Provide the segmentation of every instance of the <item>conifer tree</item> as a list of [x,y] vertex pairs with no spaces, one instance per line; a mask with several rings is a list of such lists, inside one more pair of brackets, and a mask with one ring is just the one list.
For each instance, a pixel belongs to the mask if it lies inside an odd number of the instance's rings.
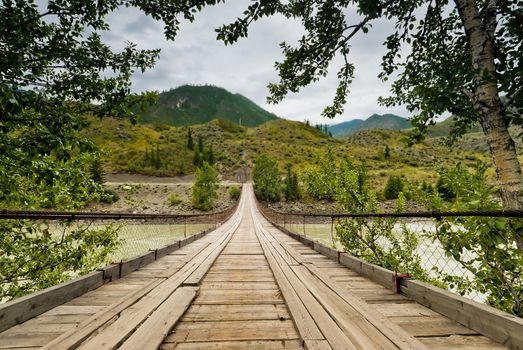
[[194,148],[194,143],[192,135],[191,128],[188,128],[187,139],[187,147],[189,150],[193,150]]
[[154,160],[154,165],[156,169],[159,169],[161,165],[160,158],[160,153],[159,144],[157,144],[156,147],[156,156]]

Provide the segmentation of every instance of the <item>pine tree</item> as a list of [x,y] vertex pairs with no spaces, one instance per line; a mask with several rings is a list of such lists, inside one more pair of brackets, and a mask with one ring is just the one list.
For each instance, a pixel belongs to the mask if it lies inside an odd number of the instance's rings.
[[198,139],[198,148],[200,151],[201,153],[204,149],[204,147],[203,140],[201,136],[199,136]]
[[90,177],[92,181],[98,184],[103,184],[105,181],[105,172],[104,172],[102,164],[99,158],[97,158],[91,163],[90,170]]
[[193,161],[193,165],[198,168],[201,164],[202,163],[202,159],[199,147],[197,145],[194,150]]
[[157,144],[156,147],[156,156],[154,160],[154,165],[156,169],[159,169],[161,165],[160,160],[160,153],[159,144]]
[[188,128],[187,139],[187,147],[189,150],[193,150],[194,148],[194,143],[192,135],[191,128]]
[[292,172],[292,166],[289,162],[286,165],[287,174],[284,185],[284,194],[287,201],[293,201],[301,198],[301,194],[299,189],[298,178],[297,174]]
[[385,159],[389,159],[391,154],[390,153],[390,149],[388,145],[386,145],[384,149],[384,157]]
[[207,152],[207,157],[206,161],[212,166],[215,164],[215,159],[212,145],[210,145]]

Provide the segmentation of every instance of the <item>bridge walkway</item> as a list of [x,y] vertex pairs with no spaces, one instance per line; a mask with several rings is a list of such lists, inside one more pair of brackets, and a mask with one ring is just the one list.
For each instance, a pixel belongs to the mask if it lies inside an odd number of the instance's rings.
[[251,185],[246,185],[237,211],[224,225],[200,239],[118,280],[111,282],[27,321],[0,333],[0,349],[249,349],[500,349],[504,347],[468,328],[390,290],[325,257],[275,228],[257,210]]

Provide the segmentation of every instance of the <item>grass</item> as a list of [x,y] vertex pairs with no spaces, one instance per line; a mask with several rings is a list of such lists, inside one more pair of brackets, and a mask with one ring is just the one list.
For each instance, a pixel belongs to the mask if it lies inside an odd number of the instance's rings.
[[[300,122],[278,119],[263,124],[254,128],[241,127],[222,120],[214,120],[208,123],[191,127],[194,141],[201,137],[206,147],[212,145],[217,163],[215,167],[223,175],[233,177],[241,167],[252,164],[262,151],[277,159],[282,173],[286,163],[291,163],[298,173],[302,172],[306,167],[317,163],[330,148],[337,158],[345,158],[358,165],[364,163],[368,170],[372,183],[377,191],[382,191],[387,177],[392,175],[415,181],[427,181],[435,184],[438,167],[454,165],[457,161],[467,164],[472,164],[478,159],[489,162],[490,156],[472,142],[465,142],[459,147],[449,148],[441,144],[438,139],[431,139],[408,148],[406,142],[408,135],[404,132],[385,130],[368,130],[357,133],[346,139],[340,140],[329,137],[317,129]],[[93,120],[93,125],[84,132],[106,151],[107,172],[125,172],[159,176],[173,176],[194,173],[193,161],[194,151],[187,148],[187,127],[132,125],[125,121],[111,119]],[[157,168],[150,160],[152,152],[156,152],[157,144],[160,155],[160,164]],[[390,149],[390,157],[386,158],[384,154],[385,145]]]

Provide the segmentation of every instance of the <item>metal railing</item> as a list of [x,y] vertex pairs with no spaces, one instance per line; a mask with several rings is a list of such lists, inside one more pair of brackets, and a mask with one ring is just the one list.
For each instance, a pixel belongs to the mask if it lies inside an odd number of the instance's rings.
[[73,230],[75,226],[85,226],[89,229],[94,229],[110,225],[118,225],[118,235],[121,241],[118,247],[111,255],[111,262],[118,262],[173,243],[189,236],[214,228],[228,218],[235,211],[236,205],[223,211],[217,212],[197,214],[151,214],[116,212],[52,211],[20,210],[14,210],[0,209],[0,220],[26,220],[37,221],[44,224],[43,230],[57,231],[67,222],[69,232]]
[[3,262],[0,271],[0,304],[14,297],[32,292],[69,280],[112,263],[119,263],[161,248],[173,245],[186,238],[215,228],[229,218],[236,209],[237,204],[225,211],[201,214],[141,214],[117,212],[72,212],[17,210],[0,210],[0,234],[4,243],[0,250],[0,258]]

